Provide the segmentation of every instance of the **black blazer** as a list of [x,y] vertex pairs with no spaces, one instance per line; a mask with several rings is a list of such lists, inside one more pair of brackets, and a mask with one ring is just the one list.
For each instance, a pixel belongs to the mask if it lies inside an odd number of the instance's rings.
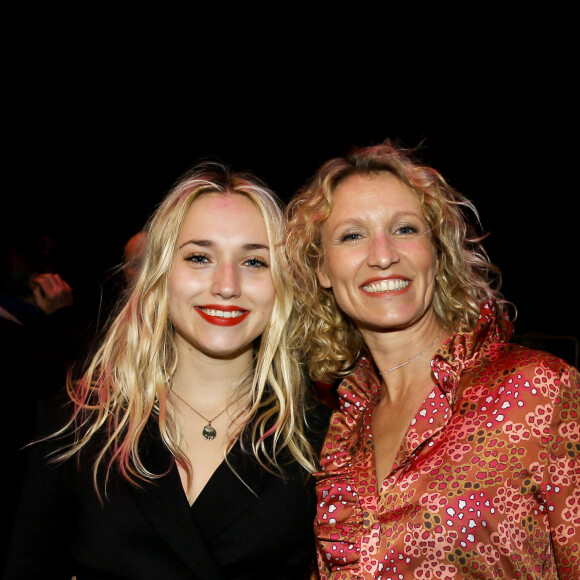
[[[268,473],[237,443],[227,456],[237,476],[225,462],[220,465],[193,505],[189,506],[171,455],[159,438],[156,425],[152,423],[146,446],[146,466],[156,473],[168,472],[154,483],[144,482],[140,490],[118,477],[111,479],[101,505],[94,489],[87,456],[81,456],[81,470],[75,459],[56,466],[47,464],[45,457],[56,446],[54,441],[34,446],[30,454],[30,464],[16,521],[5,574],[5,580],[71,579],[72,574],[79,580],[107,579],[172,580],[303,579],[314,557],[313,519],[315,514],[314,483],[297,464],[290,465],[286,480]],[[316,412],[320,429],[314,436],[319,448],[331,410],[319,406]]]

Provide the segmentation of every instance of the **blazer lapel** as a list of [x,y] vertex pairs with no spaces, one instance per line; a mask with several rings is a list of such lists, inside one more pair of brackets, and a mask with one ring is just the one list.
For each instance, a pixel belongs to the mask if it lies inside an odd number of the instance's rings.
[[200,580],[226,580],[204,539],[192,515],[176,468],[171,455],[164,445],[159,436],[155,436],[157,429],[148,438],[145,452],[147,468],[154,473],[168,473],[159,479],[140,488],[131,487],[131,491],[137,504],[150,523]]
[[254,508],[259,501],[260,496],[271,475],[261,468],[252,455],[243,451],[238,440],[229,453],[227,462],[223,462],[214,473],[196,500],[191,509],[194,517],[208,541],[225,530],[246,511]]

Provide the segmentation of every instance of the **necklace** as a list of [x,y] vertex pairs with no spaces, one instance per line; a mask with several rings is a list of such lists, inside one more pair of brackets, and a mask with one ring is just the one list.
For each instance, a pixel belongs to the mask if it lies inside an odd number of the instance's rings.
[[420,353],[414,357],[406,361],[401,364],[386,371],[379,372],[379,376],[380,375],[388,374],[410,363],[419,358],[429,350],[439,339],[443,333],[446,327],[443,327],[438,335],[433,342],[429,345]]
[[245,395],[245,394],[241,396],[237,399],[231,402],[219,413],[211,419],[205,417],[194,408],[184,399],[175,391],[171,391],[172,393],[193,411],[199,416],[206,421],[207,421],[207,425],[203,426],[202,435],[206,440],[212,440],[216,437],[217,433],[216,429],[212,426],[212,422],[214,421],[224,413],[234,404],[241,400]]

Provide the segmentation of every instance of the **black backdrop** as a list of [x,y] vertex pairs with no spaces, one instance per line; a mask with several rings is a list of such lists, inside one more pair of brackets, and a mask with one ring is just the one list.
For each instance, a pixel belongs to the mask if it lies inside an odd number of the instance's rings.
[[578,210],[577,159],[573,124],[574,110],[558,99],[530,99],[527,85],[503,94],[465,91],[442,104],[402,106],[385,97],[379,102],[364,94],[355,100],[296,99],[294,94],[241,99],[235,91],[222,90],[215,100],[210,90],[203,98],[188,93],[176,103],[172,93],[157,101],[144,88],[121,91],[118,87],[73,89],[70,81],[48,96],[14,90],[5,121],[6,177],[3,198],[3,221],[20,212],[41,217],[56,232],[62,256],[62,273],[73,287],[79,300],[92,301],[103,273],[120,262],[124,242],[141,227],[150,213],[182,172],[204,157],[218,157],[236,169],[254,171],[286,200],[327,158],[344,153],[350,146],[374,144],[388,137],[411,147],[421,144],[420,156],[477,205],[488,237],[486,245],[491,258],[503,270],[504,294],[519,307],[516,332],[578,337]]

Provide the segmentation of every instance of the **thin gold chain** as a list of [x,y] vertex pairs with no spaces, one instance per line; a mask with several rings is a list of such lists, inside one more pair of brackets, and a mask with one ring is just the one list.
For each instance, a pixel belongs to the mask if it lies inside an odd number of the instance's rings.
[[209,419],[204,416],[198,411],[194,408],[184,399],[176,392],[172,390],[171,392],[186,405],[199,416],[207,422],[211,427],[211,423],[219,417],[224,413],[234,404],[241,400],[246,394],[244,394],[237,399],[228,404],[225,409],[224,409],[213,418]]
[[387,374],[404,366],[410,363],[419,358],[429,350],[439,339],[443,333],[446,327],[443,327],[438,335],[433,342],[429,345],[420,353],[414,357],[397,366],[390,369],[386,371],[379,372],[379,375]]

